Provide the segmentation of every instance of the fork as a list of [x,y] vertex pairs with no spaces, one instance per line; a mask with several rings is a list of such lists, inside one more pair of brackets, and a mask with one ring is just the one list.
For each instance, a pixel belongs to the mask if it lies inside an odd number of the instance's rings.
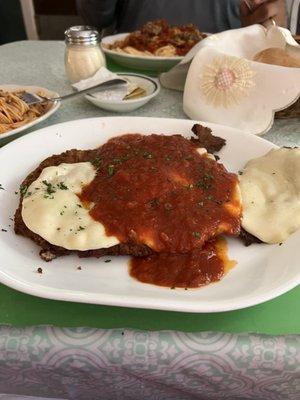
[[55,97],[49,98],[39,95],[32,93],[27,92],[23,93],[20,97],[27,105],[41,104],[47,102],[54,102],[61,101],[82,95],[82,94],[97,91],[101,91],[115,88],[120,87],[127,83],[125,80],[116,78],[108,81],[103,82],[91,87],[84,89],[80,91],[74,92],[64,96]]

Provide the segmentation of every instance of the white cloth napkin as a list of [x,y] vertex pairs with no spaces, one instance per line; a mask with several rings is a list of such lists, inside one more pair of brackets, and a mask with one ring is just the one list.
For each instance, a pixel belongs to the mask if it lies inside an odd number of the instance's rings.
[[292,104],[300,97],[300,68],[290,68],[260,63],[251,61],[258,52],[271,47],[278,47],[300,57],[300,47],[294,40],[290,32],[284,28],[273,27],[268,30],[260,25],[254,25],[250,27],[227,31],[210,36],[202,41],[190,51],[182,61],[168,72],[160,75],[160,80],[163,86],[179,90],[184,90],[183,103],[184,112],[193,119],[217,123],[229,126],[256,134],[262,134],[269,130],[272,125],[275,111],[286,108]]
[[82,90],[96,85],[100,83],[105,82],[112,79],[119,78],[123,79],[127,81],[127,85],[121,86],[116,88],[112,90],[107,90],[99,92],[93,92],[93,96],[103,101],[122,101],[126,95],[130,93],[137,88],[136,84],[129,81],[121,76],[111,72],[106,67],[101,67],[92,77],[79,81],[71,86],[77,90]]

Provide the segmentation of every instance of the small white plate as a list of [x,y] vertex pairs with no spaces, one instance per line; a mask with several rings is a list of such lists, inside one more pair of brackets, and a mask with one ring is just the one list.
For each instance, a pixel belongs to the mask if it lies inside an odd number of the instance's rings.
[[[54,102],[51,106],[47,112],[38,118],[34,120],[15,129],[13,129],[5,133],[0,134],[0,140],[6,138],[24,130],[35,125],[48,118],[55,112],[56,112],[60,105],[60,102]],[[24,90],[31,93],[35,93],[42,92],[47,97],[59,97],[59,94],[55,92],[42,87],[32,86],[8,85],[0,85],[0,90],[9,91]]]
[[108,49],[106,45],[110,45],[119,40],[124,40],[130,33],[123,33],[104,37],[101,42],[101,47],[103,51],[107,56],[120,65],[130,68],[140,70],[146,70],[158,72],[163,72],[167,71],[180,62],[184,58],[181,56],[166,57],[156,56],[140,56],[117,52],[117,51]]
[[147,103],[153,98],[158,95],[160,89],[160,85],[157,81],[146,76],[130,73],[119,73],[118,75],[122,76],[129,79],[133,83],[137,84],[138,86],[146,91],[146,95],[135,99],[123,100],[119,101],[113,100],[104,100],[90,94],[85,95],[86,99],[95,105],[101,108],[109,111],[120,112],[129,112],[141,107]]
[[[95,148],[114,136],[131,132],[147,134],[156,133],[170,135],[177,133],[187,137],[191,137],[191,129],[195,121],[174,119],[126,117],[108,117],[78,120],[50,126],[29,134],[6,145],[0,151],[0,182],[5,189],[0,192],[0,282],[21,291],[37,296],[61,300],[131,307],[193,312],[217,312],[238,309],[254,305],[276,297],[298,285],[300,281],[300,232],[293,235],[281,246],[273,245],[255,244],[247,248],[237,239],[228,240],[230,258],[236,260],[237,264],[221,281],[202,288],[187,290],[165,288],[138,282],[128,275],[127,257],[110,257],[81,259],[74,255],[59,258],[49,263],[44,262],[38,257],[39,249],[31,240],[14,234],[12,219],[20,197],[14,193],[19,190],[19,184],[41,161],[50,155],[58,154],[70,148],[85,149]],[[213,129],[214,134],[224,137],[228,142],[220,153],[221,160],[230,171],[239,171],[249,159],[260,156],[276,146],[256,136],[219,125],[204,123]],[[38,266],[44,270],[42,274],[37,273]],[[105,263],[104,259],[111,259],[111,263]]]

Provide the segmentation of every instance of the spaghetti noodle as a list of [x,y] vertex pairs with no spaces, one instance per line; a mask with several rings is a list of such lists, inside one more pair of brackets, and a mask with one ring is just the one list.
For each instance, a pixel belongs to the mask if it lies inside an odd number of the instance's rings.
[[131,33],[123,40],[115,42],[107,46],[111,50],[113,50],[119,53],[124,53],[137,56],[162,56],[167,57],[184,56],[197,43],[206,37],[206,35],[202,33],[192,24],[177,26],[171,26],[164,20],[150,21],[144,25],[137,31]]
[[20,97],[25,91],[21,91],[7,92],[0,89],[0,134],[2,134],[26,124],[38,118],[47,112],[49,108],[49,103],[31,105],[27,105]]

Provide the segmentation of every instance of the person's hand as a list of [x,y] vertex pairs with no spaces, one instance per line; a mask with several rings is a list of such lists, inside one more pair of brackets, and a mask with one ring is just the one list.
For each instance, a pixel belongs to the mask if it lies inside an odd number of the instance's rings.
[[240,11],[240,15],[242,26],[246,26],[254,24],[263,24],[272,18],[278,25],[282,26],[286,26],[286,7],[285,0],[241,0]]

